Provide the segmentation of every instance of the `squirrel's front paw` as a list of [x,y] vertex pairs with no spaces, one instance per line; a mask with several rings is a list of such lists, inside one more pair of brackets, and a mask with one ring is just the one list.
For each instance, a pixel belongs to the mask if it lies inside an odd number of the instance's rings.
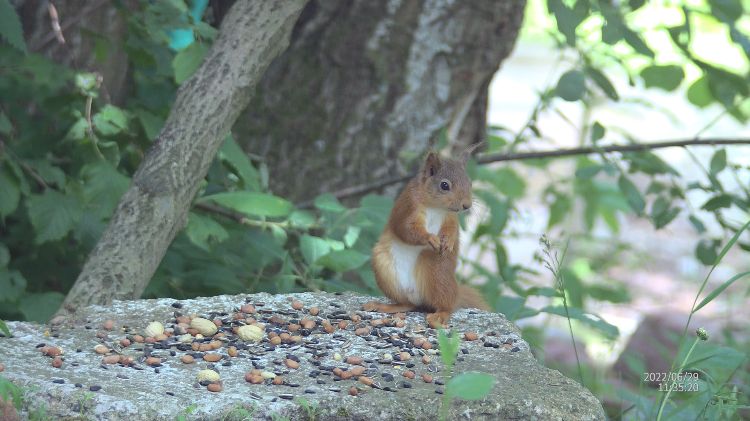
[[441,248],[441,242],[440,238],[435,235],[430,234],[428,238],[428,244],[432,247],[434,251],[439,252],[440,252]]
[[445,254],[445,253],[449,254],[453,252],[454,243],[453,239],[445,235],[444,235],[440,237],[440,252],[441,254]]

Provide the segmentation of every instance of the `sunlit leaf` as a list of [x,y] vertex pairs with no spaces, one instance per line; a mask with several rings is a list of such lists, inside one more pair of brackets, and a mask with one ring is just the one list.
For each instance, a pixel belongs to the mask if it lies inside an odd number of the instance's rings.
[[305,234],[300,239],[300,250],[306,262],[310,265],[314,264],[321,257],[329,253],[331,249],[330,244],[324,239]]
[[212,201],[223,206],[245,214],[251,215],[271,217],[283,217],[289,215],[293,207],[291,203],[285,199],[269,194],[253,192],[240,191],[232,192],[220,193],[202,197],[197,201],[200,202]]
[[334,250],[318,259],[317,263],[336,272],[342,272],[355,269],[361,266],[370,259],[369,255],[360,252],[352,249],[346,249],[342,250]]
[[732,202],[732,196],[728,194],[720,194],[710,199],[701,206],[701,209],[708,211],[714,211],[723,208],[727,208],[731,206]]
[[325,193],[315,197],[314,204],[316,208],[322,211],[326,211],[334,213],[339,213],[343,212],[347,210],[347,208],[343,206],[333,194],[329,193]]
[[467,372],[457,375],[450,379],[446,386],[446,392],[449,396],[467,400],[477,400],[485,397],[490,393],[495,382],[495,378],[489,374],[474,372]]
[[655,87],[660,88],[666,91],[672,91],[679,87],[684,77],[684,72],[681,66],[673,65],[652,65],[643,69],[640,74],[644,81],[647,88]]
[[208,51],[208,46],[202,43],[194,42],[190,46],[180,51],[173,59],[172,64],[175,82],[180,84],[189,78],[198,68],[203,61]]

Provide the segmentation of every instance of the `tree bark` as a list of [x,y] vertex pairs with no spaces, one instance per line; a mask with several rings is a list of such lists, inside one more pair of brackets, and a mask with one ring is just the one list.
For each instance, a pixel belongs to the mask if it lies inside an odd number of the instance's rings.
[[135,174],[131,186],[121,200],[107,228],[86,262],[81,273],[66,298],[60,312],[69,313],[84,305],[110,303],[112,299],[134,299],[141,295],[174,237],[185,225],[189,207],[218,149],[242,110],[247,106],[254,87],[272,60],[287,47],[292,28],[306,0],[290,0],[274,2],[244,0],[236,3],[224,20],[219,35],[204,62],[192,77],[181,86],[167,122]]
[[409,158],[420,156],[444,129],[451,144],[457,147],[485,139],[487,86],[502,61],[512,50],[522,19],[525,0],[482,0],[462,1],[440,0],[313,0],[305,7],[294,29],[290,46],[270,67],[259,84],[251,105],[234,128],[235,137],[250,151],[261,156],[268,165],[270,186],[274,192],[298,202],[308,200],[320,193],[369,182],[390,175],[407,173]]

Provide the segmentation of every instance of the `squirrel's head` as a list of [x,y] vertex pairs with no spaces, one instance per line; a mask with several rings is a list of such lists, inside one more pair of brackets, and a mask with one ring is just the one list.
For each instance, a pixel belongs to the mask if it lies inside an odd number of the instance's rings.
[[429,152],[424,161],[419,175],[426,206],[444,209],[456,212],[467,210],[472,206],[471,180],[466,171],[466,163],[471,152],[475,148],[471,148],[462,154],[460,159],[441,158],[436,152]]

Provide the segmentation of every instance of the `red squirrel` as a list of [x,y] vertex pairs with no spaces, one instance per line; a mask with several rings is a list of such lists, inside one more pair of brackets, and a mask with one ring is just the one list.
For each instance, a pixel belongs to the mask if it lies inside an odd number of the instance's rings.
[[373,249],[371,262],[378,288],[396,304],[387,304],[377,301],[368,302],[363,306],[363,310],[393,313],[421,309],[429,312],[426,316],[427,323],[432,327],[445,326],[456,308],[477,308],[489,311],[488,306],[478,292],[469,286],[457,284],[455,277],[459,247],[459,232],[458,213],[469,209],[472,204],[471,181],[466,171],[466,162],[476,145],[463,153],[460,159],[441,158],[436,152],[430,152],[426,157],[419,172],[406,186],[396,200],[384,230]]

